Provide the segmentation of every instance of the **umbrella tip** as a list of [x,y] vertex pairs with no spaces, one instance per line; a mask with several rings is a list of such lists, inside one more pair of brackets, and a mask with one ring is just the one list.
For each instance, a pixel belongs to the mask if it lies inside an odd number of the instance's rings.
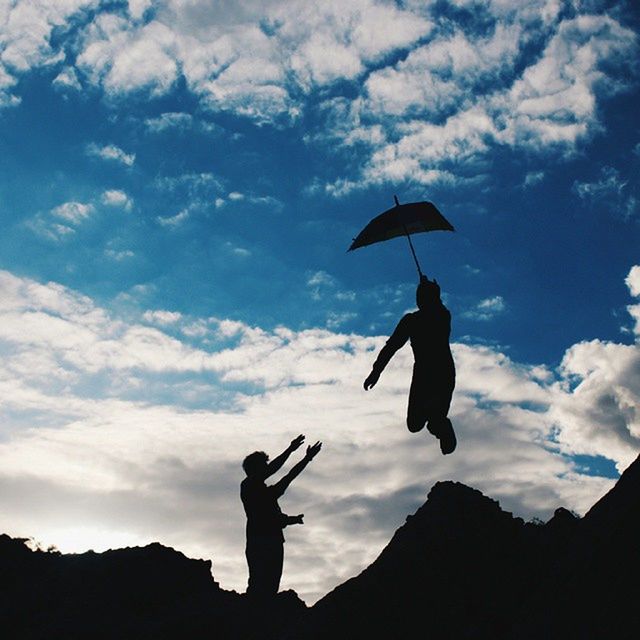
[[394,195],[394,199],[396,206],[400,206],[398,205],[400,204],[396,195]]

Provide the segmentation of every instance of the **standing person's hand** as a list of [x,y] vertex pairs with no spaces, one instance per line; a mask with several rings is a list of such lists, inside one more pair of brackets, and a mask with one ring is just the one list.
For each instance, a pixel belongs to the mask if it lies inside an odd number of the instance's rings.
[[305,439],[305,437],[302,433],[295,438],[291,441],[290,446],[290,451],[294,451],[300,447],[303,443]]
[[317,441],[314,445],[311,445],[307,447],[306,457],[309,461],[313,459],[317,454],[320,450],[322,446],[321,442]]

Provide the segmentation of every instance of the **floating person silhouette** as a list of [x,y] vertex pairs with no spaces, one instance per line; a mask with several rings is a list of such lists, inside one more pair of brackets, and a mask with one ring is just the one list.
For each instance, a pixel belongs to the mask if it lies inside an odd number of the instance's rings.
[[372,371],[364,382],[365,391],[371,389],[377,382],[381,373],[395,353],[409,340],[414,354],[414,364],[407,411],[407,427],[412,432],[418,432],[426,425],[428,430],[439,439],[442,453],[449,454],[455,450],[457,442],[451,421],[447,417],[455,384],[455,367],[449,343],[452,316],[440,299],[440,288],[436,280],[431,281],[422,274],[416,292],[418,311],[405,314],[373,363]]
[[293,451],[299,448],[305,440],[305,435],[300,435],[293,439],[284,452],[271,461],[266,453],[262,451],[253,452],[244,459],[242,465],[247,477],[241,482],[241,498],[247,518],[246,531],[246,555],[249,572],[247,595],[263,599],[275,596],[278,592],[283,568],[284,550],[284,540],[283,530],[286,526],[294,524],[303,524],[304,514],[290,516],[283,513],[279,507],[278,500],[284,493],[293,479],[298,476],[321,449],[321,442],[308,446],[304,457],[292,467],[290,471],[277,482],[272,485],[266,485],[265,480],[280,469]]

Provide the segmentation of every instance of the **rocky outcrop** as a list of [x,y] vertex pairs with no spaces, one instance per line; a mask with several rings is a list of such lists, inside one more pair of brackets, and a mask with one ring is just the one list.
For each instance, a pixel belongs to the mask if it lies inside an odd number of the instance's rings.
[[638,606],[640,563],[640,458],[627,469],[614,488],[581,519],[561,507],[546,524],[526,523],[499,508],[498,503],[461,484],[447,482],[435,484],[426,502],[398,531],[379,557],[362,573],[332,591],[312,607],[304,620],[283,637],[293,640],[328,638],[351,640],[422,636],[431,639],[569,639],[635,638],[640,627],[640,610]]
[[419,636],[433,640],[473,638],[499,640],[636,638],[640,623],[638,576],[640,572],[640,458],[627,469],[613,489],[581,519],[561,507],[546,524],[528,523],[502,510],[497,502],[462,484],[444,481],[434,485],[425,504],[401,526],[377,559],[363,572],[333,590],[308,610],[294,592],[284,592],[265,608],[258,608],[243,595],[221,589],[211,576],[211,561],[187,559],[183,554],[156,543],[146,547],[71,555],[29,550],[21,540],[0,535],[0,626],[13,639],[139,639],[336,640],[383,639]]
[[1,535],[0,543],[0,628],[11,633],[3,637],[19,640],[154,639],[203,639],[272,638],[306,610],[306,606],[292,591],[280,594],[268,617],[259,614],[243,595],[221,589],[212,577],[211,561],[189,559],[179,552],[156,543],[146,546],[107,551],[103,553],[62,554],[30,550],[22,540]]

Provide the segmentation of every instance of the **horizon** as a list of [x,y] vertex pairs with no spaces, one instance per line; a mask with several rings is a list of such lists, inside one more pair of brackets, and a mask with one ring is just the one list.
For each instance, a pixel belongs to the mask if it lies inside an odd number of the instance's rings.
[[[64,4],[19,0],[0,9],[0,205],[5,228],[0,240],[0,352],[3,356],[0,446],[0,531],[72,552],[159,543],[213,561],[213,575],[224,589],[245,591],[244,516],[239,495],[243,457],[258,449],[277,456],[299,432],[324,449],[280,501],[285,513],[305,513],[305,526],[287,528],[282,589],[294,589],[308,605],[369,565],[437,480],[456,480],[478,489],[518,516],[547,520],[560,505],[581,514],[606,492],[640,451],[640,242],[640,133],[635,112],[640,92],[640,12],[633,2],[531,0],[512,6],[499,0],[440,0],[431,2],[354,0],[311,6],[303,2],[234,3],[71,0]],[[408,345],[397,353],[372,391],[361,388],[377,353],[404,313],[415,308],[416,269],[404,237],[347,252],[354,237],[372,218],[394,205],[394,195],[403,203],[430,200],[456,229],[411,236],[424,273],[437,279],[452,317],[451,342],[458,376],[450,414],[458,436],[458,450],[445,457],[427,430],[412,435],[404,425],[412,359]],[[300,448],[282,470],[283,474],[305,451]]]

